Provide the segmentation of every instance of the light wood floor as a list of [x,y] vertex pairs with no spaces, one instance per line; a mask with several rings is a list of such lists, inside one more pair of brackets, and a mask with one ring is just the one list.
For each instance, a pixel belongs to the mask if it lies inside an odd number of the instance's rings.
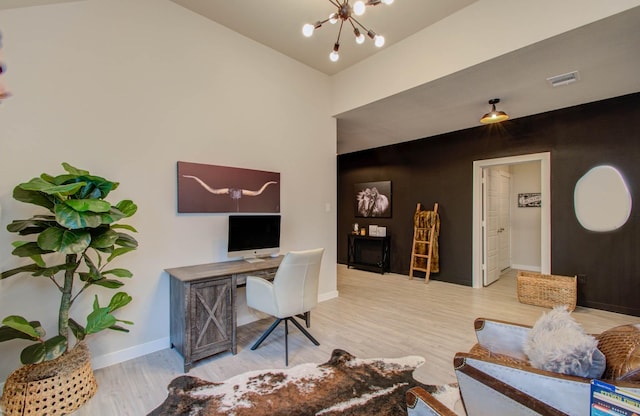
[[[334,348],[341,348],[361,358],[394,357],[417,355],[426,358],[426,363],[415,371],[414,378],[428,384],[439,384],[456,382],[451,360],[456,351],[467,351],[474,343],[473,319],[481,316],[532,325],[540,315],[549,309],[521,304],[517,301],[515,272],[509,273],[488,288],[478,289],[435,281],[425,284],[423,279],[409,280],[407,276],[388,274],[383,275],[351,269],[339,264],[337,269],[339,297],[322,303],[312,312],[311,332],[322,344],[317,348],[294,328],[290,328],[290,366],[306,362],[326,362]],[[173,350],[167,349],[97,371],[98,393],[75,415],[108,416],[125,415],[146,415],[166,398],[166,386],[175,377],[182,374],[182,357]],[[251,351],[250,346],[271,323],[270,318],[238,327],[238,354],[223,353],[198,363],[188,374],[213,381],[218,381],[249,370],[284,368],[283,328],[276,329],[257,351]],[[640,323],[640,318],[592,309],[578,307],[572,316],[590,333],[597,333],[614,326],[626,323]]]

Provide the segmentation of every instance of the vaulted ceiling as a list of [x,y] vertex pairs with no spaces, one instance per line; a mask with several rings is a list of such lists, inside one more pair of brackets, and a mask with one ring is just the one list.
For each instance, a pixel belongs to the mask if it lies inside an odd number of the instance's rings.
[[[640,6],[553,37],[397,94],[336,115],[338,120],[337,145],[339,154],[416,139],[476,126],[481,115],[489,110],[488,99],[498,97],[503,101],[497,106],[515,118],[640,91],[640,46]],[[338,26],[326,23],[309,38],[302,37],[302,25],[327,18],[336,8],[327,0],[273,0],[269,2],[242,0],[170,0],[180,5],[322,72],[332,75],[366,59],[379,51],[370,40],[359,46],[353,40],[353,29],[345,26],[341,35],[340,60],[335,64],[327,58],[338,35]],[[365,15],[358,19],[364,25],[385,36],[388,48],[476,2],[476,0],[398,0],[389,6],[383,4],[368,7]],[[0,8],[22,7],[83,0],[0,0]],[[574,70],[579,71],[580,81],[560,87],[553,87],[545,80],[549,77]]]
[[[278,0],[272,1],[186,0],[170,0],[172,1],[297,60],[327,74],[332,75],[361,61],[374,54],[379,50],[369,38],[361,45],[356,44],[353,29],[348,23],[344,25],[340,40],[340,58],[338,62],[330,62],[329,56],[337,39],[340,23],[332,25],[328,22],[316,30],[311,38],[307,38],[302,35],[302,25],[326,19],[338,9],[328,0]],[[467,6],[477,0],[397,0],[391,5],[380,4],[367,7],[364,15],[356,19],[366,27],[386,37],[386,48]],[[351,5],[356,0],[350,0]]]
[[[640,6],[625,12],[584,26],[397,94],[336,115],[338,120],[337,143],[338,153],[344,153],[422,138],[479,125],[479,118],[490,109],[487,100],[497,97],[503,99],[498,107],[516,118],[640,91],[640,79],[637,75],[640,62]],[[328,0],[281,0],[259,3],[222,0],[171,0],[181,5],[323,72],[332,75],[369,57],[379,51],[370,41],[360,45],[355,44],[351,30],[347,27],[341,36],[340,60],[336,63],[329,61],[328,55],[337,36],[338,28],[327,23],[315,31],[312,38],[303,37],[300,30],[303,24],[328,17],[335,9]],[[470,5],[474,0],[398,0],[389,6],[382,4],[370,7],[359,20],[385,36],[387,48]],[[579,82],[554,88],[547,82],[547,78],[574,70],[579,72]],[[479,43],[493,40],[478,39]]]

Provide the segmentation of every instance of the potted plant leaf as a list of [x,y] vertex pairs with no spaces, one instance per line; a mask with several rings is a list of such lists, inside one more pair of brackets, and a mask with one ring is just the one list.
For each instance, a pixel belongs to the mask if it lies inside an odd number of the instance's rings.
[[[86,396],[77,408],[95,393],[95,381],[90,366],[88,350],[82,341],[89,335],[107,329],[128,332],[121,324],[133,324],[115,317],[114,312],[129,303],[132,298],[127,293],[119,291],[113,295],[108,303],[99,301],[98,295],[94,293],[93,308],[82,324],[69,315],[73,305],[89,288],[98,286],[110,289],[118,289],[124,284],[121,279],[133,277],[128,269],[110,267],[111,261],[137,248],[138,242],[127,232],[137,232],[134,228],[117,222],[134,214],[138,207],[130,200],[123,200],[114,205],[104,199],[120,184],[63,163],[66,173],[56,176],[44,174],[16,186],[13,192],[13,199],[45,208],[49,211],[24,220],[15,220],[6,227],[8,231],[27,238],[13,243],[13,255],[31,260],[26,264],[0,273],[0,280],[18,275],[50,280],[57,289],[60,297],[57,319],[57,334],[48,337],[39,321],[16,315],[4,317],[0,330],[0,342],[17,339],[32,341],[22,351],[20,358],[24,366],[9,376],[5,385],[2,403],[7,414],[12,414],[10,409],[21,407],[25,403],[12,403],[21,395],[24,381],[39,383],[38,377],[56,375],[60,370],[67,371],[72,365],[64,360],[77,362],[80,355],[82,372],[90,372],[85,383],[81,382],[79,395]],[[62,403],[64,413],[72,410],[69,405]],[[25,401],[42,402],[43,396],[31,401],[27,396]],[[61,377],[79,377],[75,374]]]

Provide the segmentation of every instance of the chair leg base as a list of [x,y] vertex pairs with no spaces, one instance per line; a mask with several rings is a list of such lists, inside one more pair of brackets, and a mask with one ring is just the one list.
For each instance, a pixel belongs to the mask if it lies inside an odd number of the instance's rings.
[[290,317],[285,319],[289,320],[294,323],[295,326],[310,340],[317,346],[319,346],[320,345],[318,341],[301,325],[294,319]]
[[306,313],[295,315],[299,318],[304,321],[307,328],[310,328],[310,311],[304,312]]
[[261,344],[273,331],[280,323],[283,319],[279,318],[274,322],[272,324],[261,336],[251,348],[251,350],[256,350]]
[[287,317],[285,318],[277,318],[272,324],[260,337],[254,344],[251,348],[251,350],[256,350],[261,344],[273,331],[282,321],[285,321],[285,365],[288,366],[288,322],[292,322],[311,342],[317,346],[321,344],[299,323],[298,323],[294,317]]

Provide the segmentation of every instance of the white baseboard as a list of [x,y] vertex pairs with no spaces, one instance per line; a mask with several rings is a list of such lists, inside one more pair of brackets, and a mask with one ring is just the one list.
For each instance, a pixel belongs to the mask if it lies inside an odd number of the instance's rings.
[[[153,341],[110,353],[98,356],[92,356],[92,368],[95,370],[113,365],[152,353],[164,349],[170,348],[170,338],[166,337]],[[333,291],[319,295],[319,301],[321,302],[338,297],[338,291]],[[4,388],[5,381],[0,384],[0,391]],[[253,321],[238,323],[239,326]]]
[[92,368],[95,370],[113,365],[132,359],[165,349],[170,348],[170,338],[166,337],[153,341],[110,353],[99,356],[92,356]]
[[[138,345],[118,351],[99,356],[92,355],[92,368],[95,370],[106,367],[155,352],[164,349],[170,348],[170,338],[169,337]],[[3,391],[6,380],[0,383],[0,391]],[[0,416],[3,414],[0,408]]]
[[320,303],[331,299],[339,297],[339,293],[336,289],[336,291],[327,292],[327,293],[320,294],[318,299]]
[[527,271],[536,272],[541,272],[541,267],[539,266],[523,265],[519,265],[513,264],[512,266],[511,264],[511,269]]

